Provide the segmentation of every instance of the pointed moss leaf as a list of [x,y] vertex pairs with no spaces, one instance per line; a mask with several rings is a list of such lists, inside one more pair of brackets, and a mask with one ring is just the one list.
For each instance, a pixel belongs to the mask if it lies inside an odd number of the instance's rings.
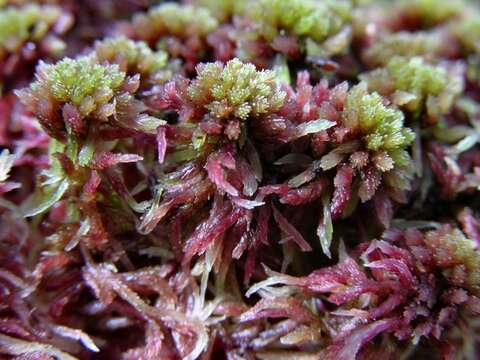
[[90,230],[91,226],[91,222],[89,218],[88,218],[80,222],[82,223],[80,225],[80,226],[76,233],[72,238],[67,244],[65,247],[65,251],[70,251],[77,246],[83,236],[87,235]]
[[275,71],[278,81],[282,83],[290,85],[291,83],[291,79],[290,70],[287,63],[286,58],[285,56],[281,54],[277,54],[274,60],[273,67],[273,71]]
[[10,154],[9,150],[4,148],[0,154],[0,182],[3,182],[7,180],[9,176],[10,171],[13,165],[15,158],[15,156]]
[[166,124],[167,122],[165,120],[157,118],[152,116],[146,115],[140,115],[136,120],[136,124],[137,129],[143,132],[150,133],[156,133],[158,127]]
[[316,120],[303,123],[297,126],[295,134],[296,139],[306,135],[311,134],[317,133],[328,129],[336,125],[336,122],[331,121],[324,119],[320,119]]
[[321,246],[324,253],[327,257],[331,258],[330,248],[333,236],[333,227],[330,209],[330,200],[328,195],[322,197],[323,210],[323,214],[317,228],[317,236],[319,237]]
[[94,153],[95,149],[95,144],[91,142],[87,142],[81,149],[78,156],[78,161],[80,166],[86,166],[93,158]]
[[22,209],[23,215],[25,217],[31,217],[42,213],[46,211],[61,199],[69,187],[69,183],[68,179],[63,179],[62,181],[43,187],[34,194],[25,205]]
[[466,151],[470,149],[474,146],[479,142],[480,138],[479,134],[475,133],[471,133],[458,142],[453,148],[454,152],[458,154],[459,154]]

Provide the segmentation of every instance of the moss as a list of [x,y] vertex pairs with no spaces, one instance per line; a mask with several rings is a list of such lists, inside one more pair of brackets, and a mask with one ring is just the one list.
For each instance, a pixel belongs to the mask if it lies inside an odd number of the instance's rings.
[[191,101],[206,108],[217,118],[235,117],[244,120],[251,116],[256,116],[277,110],[282,106],[286,95],[277,84],[275,72],[271,71],[257,71],[254,65],[242,63],[237,58],[228,62],[225,66],[220,63],[201,64],[197,67],[198,77],[189,87],[188,92]]
[[452,33],[456,36],[466,52],[480,53],[480,16],[477,12],[475,14],[454,22],[450,26]]
[[94,56],[75,59],[66,58],[54,64],[48,64],[41,62],[37,68],[35,81],[27,88],[15,92],[28,110],[35,114],[44,128],[51,136],[62,141],[67,140],[65,131],[70,132],[76,136],[85,136],[92,118],[105,120],[116,111],[115,104],[112,100],[120,90],[125,80],[125,73],[119,71],[118,65],[100,65]]
[[377,93],[368,93],[366,84],[362,83],[350,89],[347,95],[342,117],[343,125],[360,133],[367,149],[371,151],[385,151],[392,160],[398,165],[403,166],[407,165],[410,158],[405,149],[412,144],[414,138],[414,134],[412,130],[404,126],[404,116],[402,112],[395,108],[384,105],[382,97]]
[[462,0],[451,0],[447,1],[441,0],[404,0],[399,3],[402,12],[412,17],[419,19],[423,26],[433,26],[449,20],[462,14],[465,9],[466,3]]
[[360,75],[360,79],[368,83],[369,90],[377,91],[383,95],[390,96],[391,101],[397,105],[411,112],[418,114],[426,109],[429,118],[436,119],[441,115],[449,112],[456,98],[463,91],[463,78],[455,69],[449,70],[443,66],[430,64],[420,57],[407,58],[401,57],[395,57],[390,60],[384,68],[377,69],[369,73]]
[[252,20],[256,23],[260,35],[269,41],[273,40],[277,36],[285,32],[290,35],[310,38],[316,41],[323,41],[329,36],[337,32],[350,18],[350,3],[339,1],[330,1],[298,0],[287,1],[279,0],[261,0],[254,3],[249,13]]
[[409,58],[420,56],[435,59],[445,51],[444,37],[438,32],[403,32],[391,33],[385,34],[376,41],[372,45],[366,52],[365,57],[368,63],[372,66],[384,66],[393,58],[399,56]]
[[95,53],[100,63],[106,62],[112,64],[118,64],[121,71],[131,75],[140,74],[144,78],[154,77],[167,67],[168,54],[163,51],[152,51],[147,44],[141,41],[133,41],[124,37],[117,37],[115,38],[109,38],[95,42]]
[[[382,183],[397,191],[409,189],[414,169],[409,151],[415,137],[414,131],[405,126],[404,113],[394,106],[388,105],[386,99],[376,92],[369,92],[366,83],[361,82],[346,93],[337,128],[330,132],[328,136],[332,139],[331,150],[321,157],[319,165],[322,170],[326,171],[336,168],[337,174],[335,180],[337,188],[333,203],[337,202],[334,207],[344,209],[347,203],[341,201],[343,191],[351,185],[353,174],[358,184],[358,198],[363,202],[371,200],[376,193]],[[350,205],[355,207],[355,201]],[[337,208],[334,213],[339,214]]]
[[162,36],[167,35],[183,38],[188,37],[189,32],[201,36],[205,36],[214,30],[218,27],[218,21],[207,8],[190,5],[182,5],[174,3],[166,3],[152,8],[145,14],[137,14],[134,18],[134,26],[139,25],[139,36],[143,38],[159,38]]
[[409,60],[399,57],[395,57],[388,62],[387,69],[395,84],[395,88],[415,95],[420,102],[425,99],[430,95],[437,96],[443,91],[444,91],[448,83],[446,70],[443,68],[425,63],[421,57],[415,57]]
[[7,149],[3,149],[0,153],[0,183],[4,182],[9,178],[9,174],[13,166],[15,158],[15,156],[10,154],[10,151]]
[[9,7],[0,10],[0,43],[3,57],[7,53],[15,53],[22,47],[25,42],[30,41],[38,41],[44,37],[61,14],[61,10],[57,7],[51,6],[27,5],[21,8]]
[[193,2],[197,5],[202,6],[209,9],[214,16],[220,21],[225,21],[234,15],[243,14],[248,3],[247,1],[225,0],[196,0]]
[[428,232],[425,236],[425,242],[433,254],[436,265],[444,269],[443,274],[456,285],[467,289],[479,297],[480,293],[480,258],[474,242],[466,237],[459,229],[449,226],[445,226],[438,230]]
[[117,65],[98,65],[92,58],[84,57],[85,58],[73,59],[67,58],[53,65],[42,64],[42,71],[45,75],[44,79],[32,84],[32,88],[46,85],[54,98],[58,101],[64,103],[72,103],[79,106],[88,97],[93,95],[96,100],[103,101],[112,97],[113,91],[119,88],[122,84],[126,73],[120,72]]

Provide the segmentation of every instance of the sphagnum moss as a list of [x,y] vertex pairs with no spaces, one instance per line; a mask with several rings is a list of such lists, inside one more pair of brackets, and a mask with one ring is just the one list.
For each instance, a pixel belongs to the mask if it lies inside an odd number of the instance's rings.
[[221,118],[236,117],[245,121],[250,116],[257,117],[263,114],[276,111],[283,105],[285,94],[278,86],[275,73],[271,71],[257,71],[254,65],[243,63],[236,58],[224,66],[220,63],[202,64],[197,67],[198,76],[188,89],[188,94],[192,102],[209,110],[214,117]]
[[377,69],[360,76],[368,84],[369,89],[378,91],[384,95],[389,96],[394,103],[413,113],[426,110],[429,117],[436,118],[449,112],[452,108],[455,101],[463,89],[464,83],[463,77],[454,71],[439,65],[428,64],[422,57],[414,57],[410,58],[400,57],[393,57],[387,63],[384,68]]
[[480,217],[478,210],[480,182],[480,144],[477,24],[480,10],[473,1],[409,0],[380,1],[280,0],[243,1],[189,0],[180,3],[147,1],[84,1],[80,7],[74,0],[0,1],[0,53],[2,92],[0,99],[0,341],[0,357],[26,358],[217,359],[316,359],[335,360],[444,358],[478,359],[478,321],[480,314]]
[[130,40],[125,37],[117,37],[115,38],[107,38],[101,41],[95,43],[94,49],[99,62],[117,63],[122,71],[132,75],[139,74],[149,76],[161,70],[166,67],[168,57],[166,53],[162,51],[153,52],[144,42],[137,42]]
[[[289,1],[275,0],[249,1],[241,15],[247,22],[251,22],[250,26],[247,26],[246,31],[240,31],[237,35],[241,44],[244,40],[247,44],[253,39],[259,42],[259,52],[261,52],[261,44],[265,43],[271,48],[290,57],[295,53],[300,52],[305,53],[310,56],[331,56],[344,52],[349,43],[351,32],[348,22],[351,20],[352,4],[348,1],[330,1],[298,0]],[[238,53],[252,61],[256,60],[254,55],[248,55],[249,47],[245,51],[240,47]]]
[[[37,71],[37,77],[30,87],[16,92],[28,109],[37,115],[42,126],[49,131],[51,135],[59,139],[65,138],[68,130],[79,136],[86,133],[92,119],[101,119],[105,120],[108,116],[108,104],[119,90],[125,79],[125,73],[121,72],[117,65],[99,65],[94,57],[84,57],[77,59],[66,58],[55,64],[39,63]],[[63,112],[60,117],[58,111]]]

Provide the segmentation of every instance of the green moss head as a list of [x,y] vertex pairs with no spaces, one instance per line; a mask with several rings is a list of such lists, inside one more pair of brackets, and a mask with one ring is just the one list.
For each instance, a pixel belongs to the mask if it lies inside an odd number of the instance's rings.
[[118,64],[121,71],[131,75],[140,74],[143,78],[155,76],[155,74],[165,69],[168,57],[164,51],[152,51],[147,44],[141,41],[133,41],[124,37],[118,37],[114,38],[109,38],[95,42],[95,53],[100,63]]
[[444,52],[444,39],[439,32],[425,32],[427,31],[411,32],[402,31],[400,32],[385,34],[372,44],[365,54],[365,58],[370,66],[384,66],[393,58],[399,56],[409,58],[420,56],[435,59]]
[[252,116],[256,116],[278,110],[283,104],[286,94],[280,90],[276,80],[276,74],[272,71],[257,71],[254,65],[243,63],[237,59],[228,62],[225,66],[220,63],[214,63],[202,64],[197,67],[198,77],[188,88],[188,94],[192,102],[206,108],[217,118],[225,118],[234,117],[244,120]]
[[113,113],[115,106],[111,102],[115,94],[120,91],[125,79],[125,73],[119,71],[118,65],[100,65],[94,56],[75,59],[66,58],[54,64],[48,64],[41,62],[37,68],[35,81],[27,88],[15,92],[27,108],[38,117],[42,125],[52,137],[65,141],[65,132],[68,127],[77,135],[84,134],[89,126],[87,119],[94,118],[100,118],[105,119]]
[[446,225],[439,229],[428,232],[425,236],[425,242],[432,252],[436,265],[443,269],[444,276],[455,285],[461,287],[466,288],[477,296],[480,296],[480,258],[474,242],[466,237],[460,230],[454,227]]
[[339,126],[340,133],[345,133],[344,130],[348,130],[348,135],[337,142],[335,130],[332,134],[332,150],[320,158],[320,167],[325,171],[347,164],[350,168],[354,170],[359,182],[358,195],[360,200],[364,202],[372,199],[381,184],[385,185],[398,191],[409,190],[413,174],[413,162],[408,151],[414,140],[415,136],[413,131],[405,126],[403,113],[397,108],[387,104],[387,100],[376,92],[370,93],[366,83],[362,82],[351,88],[346,94],[340,119]]
[[289,1],[277,0],[261,0],[253,3],[251,9],[247,9],[247,13],[256,24],[260,35],[269,41],[273,40],[277,36],[284,32],[290,35],[309,38],[315,41],[323,41],[329,36],[337,32],[350,18],[350,4],[346,2],[336,1],[294,0]]
[[368,84],[369,90],[378,92],[383,95],[390,96],[390,100],[397,105],[413,113],[420,114],[425,108],[429,119],[438,119],[438,115],[448,113],[454,101],[463,90],[463,78],[460,72],[452,66],[448,67],[428,63],[421,57],[406,58],[402,57],[392,57],[384,67],[359,76],[363,80]]
[[45,36],[61,14],[60,8],[52,6],[27,5],[19,8],[15,7],[7,7],[0,10],[0,47],[3,54],[8,53],[14,53],[20,50],[24,43],[28,41],[36,42],[40,40]]
[[445,22],[462,14],[466,7],[466,2],[462,0],[451,0],[447,1],[441,0],[403,0],[399,2],[401,12],[416,19],[420,20],[422,25],[427,27],[436,25]]
[[384,151],[393,161],[396,165],[405,166],[410,159],[406,150],[412,143],[414,139],[414,132],[410,129],[404,126],[404,116],[401,111],[393,107],[384,105],[382,97],[377,93],[368,93],[366,83],[360,83],[349,91],[346,98],[342,117],[342,121],[344,126],[360,134],[367,149],[374,152]]
[[32,84],[33,88],[46,85],[49,91],[55,100],[62,103],[71,103],[75,105],[81,105],[84,100],[88,97],[93,97],[99,100],[106,98],[111,98],[113,92],[121,86],[125,78],[125,74],[119,70],[118,65],[100,65],[89,57],[74,59],[66,58],[53,65],[41,64],[41,72],[43,75],[37,82]]
[[145,14],[137,14],[134,18],[134,27],[138,34],[142,39],[158,41],[162,36],[174,36],[180,38],[187,38],[192,34],[200,36],[205,36],[217,28],[219,24],[217,20],[209,10],[208,8],[190,5],[184,5],[173,3],[166,3],[152,8]]
[[467,53],[473,53],[480,54],[480,14],[474,13],[473,15],[469,16],[458,21],[453,22],[450,26],[451,31],[455,35],[462,46]]
[[234,15],[244,14],[243,13],[248,4],[248,1],[224,0],[196,0],[193,2],[197,5],[202,6],[209,9],[214,16],[220,21],[224,22]]
[[441,67],[428,64],[420,57],[415,57],[410,59],[406,59],[401,57],[393,57],[388,63],[386,67],[394,82],[396,90],[400,90],[416,95],[419,101],[426,99],[429,95],[436,96],[446,89],[448,82],[447,73],[445,69]]

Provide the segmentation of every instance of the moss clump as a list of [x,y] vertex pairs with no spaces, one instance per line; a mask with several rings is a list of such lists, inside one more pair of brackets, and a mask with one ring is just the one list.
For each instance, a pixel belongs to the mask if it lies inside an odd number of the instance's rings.
[[113,96],[113,92],[121,86],[126,74],[120,71],[117,65],[98,65],[92,58],[86,57],[85,58],[73,59],[67,58],[53,65],[46,64],[42,64],[42,73],[45,77],[32,84],[32,89],[35,91],[45,87],[57,102],[70,103],[80,105],[91,98],[98,104],[106,102]]
[[470,16],[454,22],[451,25],[451,30],[453,34],[457,37],[459,42],[467,53],[475,53],[480,54],[480,17],[479,13],[474,15]]
[[405,166],[410,162],[410,157],[406,151],[406,148],[411,145],[415,137],[412,130],[404,126],[404,116],[402,112],[395,108],[384,105],[382,97],[377,93],[368,93],[366,84],[362,83],[350,89],[347,95],[342,116],[342,121],[344,126],[358,132],[361,136],[366,148],[371,151],[377,152],[381,151],[385,152],[384,157],[391,166],[376,166],[380,171],[391,170],[394,164],[400,166]]
[[[370,200],[377,192],[381,184],[385,184],[389,187],[398,191],[409,189],[414,168],[409,152],[415,137],[414,131],[404,125],[404,115],[397,107],[384,105],[386,100],[379,93],[369,93],[366,83],[362,82],[346,92],[343,108],[339,115],[338,125],[328,135],[332,139],[330,152],[322,156],[319,165],[325,171],[337,168],[336,180],[338,189],[342,189],[343,184],[351,184],[353,176],[357,177],[358,185],[358,198],[363,202]],[[335,200],[339,203],[335,207],[342,202],[340,193],[336,190]],[[345,203],[339,207],[344,208]]]
[[256,116],[278,110],[283,104],[286,94],[280,90],[276,80],[275,71],[257,71],[254,65],[242,63],[237,58],[228,62],[225,66],[220,63],[201,64],[197,67],[198,77],[188,88],[188,94],[192,102],[209,110],[216,118],[226,118],[235,117],[244,120],[251,116]]
[[433,257],[436,265],[444,269],[443,273],[454,285],[466,288],[477,296],[480,296],[480,258],[474,242],[466,237],[459,229],[447,225],[438,230],[428,232],[425,236],[425,243],[433,253]]
[[451,0],[447,1],[441,0],[404,0],[399,3],[400,12],[418,21],[420,21],[423,26],[427,27],[436,25],[445,22],[462,14],[466,7],[466,2],[462,0]]
[[100,65],[94,56],[75,59],[66,58],[54,64],[41,63],[37,68],[36,81],[31,84],[29,88],[17,91],[17,95],[30,111],[36,114],[44,128],[48,131],[50,135],[58,139],[65,139],[66,132],[71,132],[77,136],[84,135],[88,129],[89,119],[95,118],[104,121],[115,112],[115,104],[111,102],[115,94],[120,91],[125,79],[125,74],[119,70],[118,65]]
[[163,51],[152,51],[147,44],[141,41],[133,41],[124,37],[117,37],[115,38],[108,38],[101,41],[97,41],[94,48],[96,56],[100,63],[104,63],[117,64],[122,71],[130,75],[140,74],[142,79],[149,78],[163,78],[160,72],[166,69],[168,57],[167,53]]
[[174,3],[167,3],[152,8],[145,14],[137,14],[134,18],[134,26],[141,38],[150,40],[154,39],[157,40],[162,36],[173,36],[181,38],[186,38],[189,34],[193,33],[199,36],[205,36],[214,30],[218,27],[218,21],[207,8],[190,5],[182,5]]
[[448,84],[447,73],[445,69],[440,67],[427,64],[419,56],[408,60],[404,58],[396,57],[388,61],[387,69],[393,80],[396,89],[415,95],[419,102],[425,100],[429,95],[436,96],[440,94],[445,89]]
[[208,8],[215,17],[220,21],[225,21],[234,15],[242,14],[247,6],[248,2],[247,1],[225,0],[196,0],[193,2],[197,5],[202,6]]
[[404,127],[404,116],[402,112],[395,108],[384,105],[382,97],[376,93],[368,93],[365,85],[363,83],[352,88],[347,95],[342,119],[343,123],[346,127],[355,129],[365,136],[366,143],[369,150],[393,150],[406,147],[412,143],[414,136],[413,132],[409,129]]
[[390,96],[392,102],[405,109],[412,112],[418,113],[426,109],[429,118],[437,119],[439,115],[447,113],[450,109],[454,101],[463,89],[463,78],[455,71],[450,71],[445,67],[438,65],[433,65],[426,62],[420,57],[407,58],[401,57],[394,57],[389,61],[385,67],[360,76],[360,78],[368,83],[369,90],[377,91],[384,95]]
[[406,58],[421,56],[432,60],[442,55],[446,51],[443,37],[441,33],[437,32],[429,32],[421,31],[413,33],[404,31],[394,33],[388,33],[379,38],[365,53],[365,58],[371,66],[384,66],[393,58],[398,56]]
[[45,36],[61,14],[61,9],[53,6],[27,5],[19,8],[13,7],[8,7],[0,10],[0,58],[9,53],[15,53],[20,50],[23,45],[28,41],[36,42],[40,40]]
[[251,19],[255,22],[259,33],[262,37],[269,41],[285,32],[290,35],[310,38],[315,41],[319,42],[324,40],[329,36],[340,30],[340,29],[350,17],[350,3],[339,1],[335,2],[331,1],[297,0],[288,1],[278,0],[261,0],[253,4],[250,15]]

